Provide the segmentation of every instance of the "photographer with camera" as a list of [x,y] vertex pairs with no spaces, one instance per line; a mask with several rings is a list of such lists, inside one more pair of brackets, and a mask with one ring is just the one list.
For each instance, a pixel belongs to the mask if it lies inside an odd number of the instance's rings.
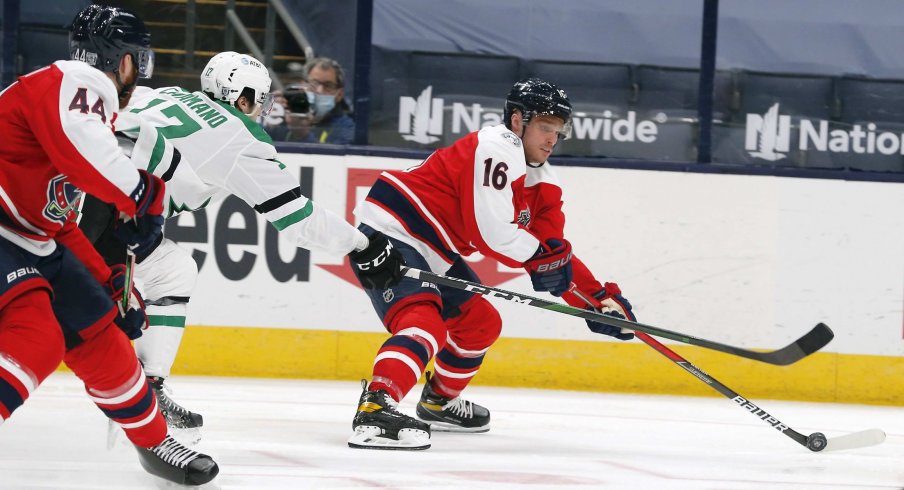
[[350,144],[354,136],[354,122],[351,109],[344,98],[345,73],[338,62],[330,58],[318,57],[310,60],[303,69],[304,81],[287,83],[284,93],[276,97],[273,111],[261,124],[274,141],[295,141],[315,143]]

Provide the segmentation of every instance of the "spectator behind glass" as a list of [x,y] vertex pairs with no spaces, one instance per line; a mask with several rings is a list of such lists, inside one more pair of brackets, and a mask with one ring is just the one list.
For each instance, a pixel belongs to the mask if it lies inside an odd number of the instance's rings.
[[274,141],[296,141],[316,143],[350,144],[354,136],[354,123],[350,107],[344,99],[345,74],[339,63],[329,58],[319,57],[310,60],[305,66],[303,72],[304,80],[287,82],[285,93],[277,95],[271,115],[261,122]]

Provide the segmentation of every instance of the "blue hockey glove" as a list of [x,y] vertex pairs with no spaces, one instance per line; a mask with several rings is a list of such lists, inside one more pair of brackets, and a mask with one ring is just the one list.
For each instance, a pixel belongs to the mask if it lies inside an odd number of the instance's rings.
[[119,264],[111,266],[112,273],[104,285],[119,310],[113,321],[132,340],[139,338],[148,325],[148,320],[143,299],[138,291],[133,286],[130,292],[129,307],[125,312],[122,307],[123,297],[126,293],[127,281],[126,269],[124,265]]
[[162,179],[139,169],[141,179],[132,196],[136,203],[136,214],[133,220],[123,222],[118,219],[114,227],[114,235],[128,247],[135,255],[139,263],[150,254],[160,243],[163,237],[163,226],[164,222],[162,201],[164,196],[164,185]]
[[[599,312],[616,318],[626,319],[632,321],[637,321],[632,311],[632,307],[628,300],[621,295],[621,290],[617,284],[606,282],[603,289],[593,294],[593,297],[600,301],[601,305]],[[620,328],[607,325],[589,320],[586,320],[589,329],[593,332],[614,337],[620,340],[632,340],[635,336],[633,332],[623,332]]]
[[569,242],[563,238],[561,241],[557,239],[549,239],[545,244],[541,244],[534,256],[523,264],[530,276],[535,291],[548,292],[556,296],[561,296],[568,288],[572,280],[572,248]]

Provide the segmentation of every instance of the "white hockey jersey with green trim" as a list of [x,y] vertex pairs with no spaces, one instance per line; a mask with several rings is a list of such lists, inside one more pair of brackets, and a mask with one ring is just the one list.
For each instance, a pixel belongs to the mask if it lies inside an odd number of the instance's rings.
[[[190,92],[179,87],[152,89],[140,86],[133,95],[128,108],[120,113],[115,123],[116,131],[135,141],[130,155],[135,164],[162,178],[166,183],[166,216],[201,209],[210,202],[234,194],[264,216],[272,225],[299,247],[321,250],[343,255],[367,245],[367,238],[339,216],[319,206],[301,194],[298,181],[277,158],[277,153],[269,136],[250,118],[228,104],[213,101],[201,92]],[[180,156],[176,157],[173,148],[177,149]]]

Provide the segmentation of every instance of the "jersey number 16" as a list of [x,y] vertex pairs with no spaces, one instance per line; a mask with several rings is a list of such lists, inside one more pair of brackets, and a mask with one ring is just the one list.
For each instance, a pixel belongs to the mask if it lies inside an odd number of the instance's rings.
[[505,173],[508,168],[507,164],[503,162],[499,162],[494,168],[492,158],[489,158],[484,161],[485,166],[483,186],[488,187],[492,184],[493,187],[498,190],[502,190],[506,186],[507,180],[507,174]]

